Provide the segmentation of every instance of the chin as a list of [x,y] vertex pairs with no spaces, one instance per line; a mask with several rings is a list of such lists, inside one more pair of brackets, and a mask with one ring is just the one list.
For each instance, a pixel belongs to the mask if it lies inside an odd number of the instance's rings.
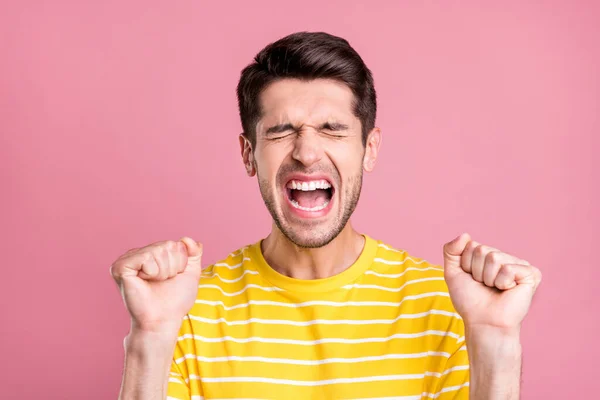
[[335,239],[338,236],[342,229],[328,229],[324,226],[320,227],[318,226],[322,224],[310,224],[310,227],[296,228],[289,226],[281,226],[277,223],[281,231],[286,238],[296,245],[303,248],[319,248],[325,246]]

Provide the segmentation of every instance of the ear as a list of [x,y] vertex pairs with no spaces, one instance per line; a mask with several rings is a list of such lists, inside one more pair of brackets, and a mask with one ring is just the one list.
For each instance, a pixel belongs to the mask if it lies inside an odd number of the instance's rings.
[[363,161],[363,167],[366,172],[370,172],[374,169],[382,139],[381,129],[375,127],[368,135],[365,148],[365,153]]
[[247,175],[251,177],[255,175],[256,172],[252,147],[250,140],[249,140],[243,133],[239,135],[239,140],[241,153],[244,165],[246,169]]

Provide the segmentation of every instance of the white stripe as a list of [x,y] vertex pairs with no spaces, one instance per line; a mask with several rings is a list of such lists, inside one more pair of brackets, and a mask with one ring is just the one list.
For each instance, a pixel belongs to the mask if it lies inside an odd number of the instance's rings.
[[181,380],[176,378],[170,377],[169,376],[168,382],[176,383],[180,384],[184,384],[185,383]]
[[328,338],[313,340],[302,340],[274,338],[253,337],[245,338],[236,338],[228,336],[213,338],[204,337],[199,335],[185,334],[179,337],[177,341],[192,339],[207,343],[214,343],[231,342],[243,344],[252,342],[276,344],[289,344],[307,346],[311,346],[321,344],[334,343],[349,344],[372,343],[381,343],[388,342],[395,339],[407,339],[418,338],[429,335],[440,336],[448,336],[457,339],[458,335],[452,332],[431,330],[415,333],[399,333],[386,337],[358,338],[353,339],[341,338]]
[[374,289],[386,291],[391,292],[399,292],[407,286],[412,284],[429,281],[444,281],[444,277],[431,277],[429,278],[424,278],[411,280],[405,283],[401,286],[397,288],[393,288],[376,285],[364,284],[356,284],[346,285],[341,288],[348,289],[356,288],[365,289]]
[[405,251],[403,250],[399,250],[386,246],[388,245],[383,244],[379,244],[378,246],[390,251],[401,253],[405,253]]
[[440,378],[440,377],[448,374],[449,373],[454,371],[469,370],[469,365],[465,365],[463,366],[459,366],[453,367],[442,372],[443,373],[433,372],[427,372],[426,375],[428,376],[432,376]]
[[432,394],[433,393],[424,392],[420,395],[412,396],[388,397],[366,398],[354,399],[357,400],[410,400],[414,399],[417,400],[421,400],[423,396],[431,398],[437,398],[443,393],[451,391],[455,391],[460,389],[464,387],[469,387],[469,381],[461,385],[444,388],[440,391],[436,393]]
[[242,303],[231,306],[227,306],[221,301],[195,300],[196,304],[202,304],[212,306],[221,306],[223,309],[228,311],[240,308],[246,308],[250,305],[275,306],[290,308],[298,308],[312,306],[331,306],[335,307],[356,306],[367,306],[371,307],[375,306],[398,307],[408,300],[414,300],[429,297],[449,297],[448,292],[430,292],[417,295],[410,295],[406,296],[399,302],[388,302],[368,301],[356,302],[352,301],[344,302],[320,301],[309,301],[301,303],[287,303],[263,300],[251,300],[246,303]]
[[215,267],[225,267],[229,269],[234,269],[238,268],[243,265],[243,261],[250,261],[250,258],[244,257],[242,262],[238,264],[232,265],[230,265],[226,263],[216,263],[212,265]]
[[[191,400],[204,400],[204,397],[202,396],[196,395],[192,395],[191,398]],[[166,399],[167,400],[181,400],[183,399],[176,398],[171,396],[167,396]],[[189,383],[189,380],[186,379],[186,383]]]
[[459,337],[457,340],[457,344],[462,343],[465,339],[465,337],[463,336]]
[[235,257],[240,255],[249,247],[247,246],[246,246],[239,249],[229,254],[229,257]]
[[396,274],[384,274],[369,270],[364,273],[367,275],[373,275],[386,278],[397,278],[402,276],[405,274],[409,271],[425,271],[432,270],[443,271],[443,269],[441,268],[431,267],[423,268],[409,267],[405,269],[404,268],[403,272]]
[[259,377],[205,377],[200,380],[205,383],[231,383],[236,382],[267,383],[300,386],[321,386],[333,384],[358,383],[365,382],[376,382],[398,380],[423,379],[426,374],[403,374],[399,375],[373,376],[350,378],[338,378],[314,381],[306,381],[286,379],[282,379]]
[[223,278],[217,273],[212,273],[209,275],[202,275],[201,278],[211,278],[216,277],[221,281],[227,283],[234,283],[239,281],[242,280],[245,275],[248,274],[258,275],[259,274],[257,271],[249,270],[245,270],[242,274],[242,275],[235,279],[227,279]]
[[426,260],[417,261],[410,257],[406,257],[404,260],[400,261],[396,261],[379,258],[376,258],[372,261],[382,263],[388,265],[401,265],[410,260],[411,261],[416,264],[428,263],[427,262]]
[[[467,386],[469,386],[469,381],[463,384],[458,386],[452,386],[445,388],[440,391],[436,393],[430,393],[424,392],[420,395],[410,396],[402,396],[380,397],[370,397],[366,398],[362,397],[354,400],[416,400],[420,400],[423,398],[422,396],[428,397],[436,399],[443,393],[457,390]],[[456,368],[466,369],[462,367],[455,367],[445,371],[441,374],[432,372],[426,372],[425,375],[430,376],[434,374],[441,375],[445,375],[450,372]]]
[[415,319],[425,317],[431,315],[443,315],[457,318],[461,318],[459,314],[442,310],[433,309],[425,312],[412,314],[401,314],[397,317],[393,319],[354,320],[332,320],[320,319],[305,321],[298,321],[271,319],[253,318],[242,320],[229,321],[224,318],[211,319],[193,315],[189,315],[189,319],[209,324],[216,324],[223,323],[229,326],[247,325],[253,323],[258,323],[268,325],[310,326],[319,324],[326,325],[365,325],[388,324],[392,324],[402,319]]
[[462,388],[465,387],[469,387],[469,382],[467,382],[461,385],[448,387],[444,388],[440,391],[434,394],[424,392],[422,395],[426,397],[435,398],[433,399],[438,398],[441,394],[452,391],[457,391]]
[[[348,364],[366,362],[386,360],[411,359],[421,358],[433,356],[449,358],[450,354],[446,352],[440,352],[426,351],[428,352],[399,354],[389,354],[378,356],[367,356],[352,358],[333,358],[317,360],[307,360],[280,358],[273,358],[257,356],[248,356],[244,357],[240,356],[208,357],[200,356],[193,354],[186,354],[174,361],[178,364],[182,363],[185,359],[195,359],[201,362],[214,363],[234,361],[243,362],[257,362],[275,364],[280,364],[301,365],[312,366],[336,363]],[[442,376],[438,372],[437,377]]]
[[[350,400],[421,400],[423,396],[419,395],[410,395],[408,396],[397,396],[387,397],[367,398],[353,398]],[[351,399],[346,399],[349,400]]]
[[202,284],[198,286],[199,289],[208,288],[213,288],[218,290],[224,295],[229,297],[236,296],[244,292],[250,288],[254,288],[269,292],[276,291],[283,291],[283,289],[276,287],[265,287],[254,284],[248,284],[240,290],[236,292],[226,292],[220,287],[216,285],[210,284]]
[[[373,376],[350,378],[338,378],[314,381],[303,381],[286,379],[282,379],[259,377],[206,377],[202,378],[196,375],[190,375],[186,382],[189,383],[189,380],[200,380],[205,383],[233,383],[237,382],[260,383],[266,383],[299,386],[323,386],[333,384],[392,381],[403,380],[422,379],[426,376],[431,376],[432,372],[426,372],[423,374],[407,374],[379,376]],[[423,392],[422,396],[433,398],[437,398],[443,393],[452,391],[456,391],[464,387],[469,387],[469,381],[461,385],[444,388],[435,394]],[[410,396],[404,396],[399,398],[403,400],[412,398]],[[382,399],[390,399],[388,397]]]

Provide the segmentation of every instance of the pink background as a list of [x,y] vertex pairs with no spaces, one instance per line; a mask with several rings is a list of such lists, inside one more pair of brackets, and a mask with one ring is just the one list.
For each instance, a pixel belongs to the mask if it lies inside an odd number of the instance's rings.
[[462,2],[332,1],[172,2],[114,1],[3,1],[0,10],[0,250],[1,254],[0,397],[8,399],[106,399],[117,397],[123,358],[122,341],[128,330],[128,317],[107,269],[115,258],[129,248],[189,234],[205,243],[205,265],[267,234],[271,224],[254,179],[246,179],[238,151],[239,124],[234,90],[241,70],[264,45],[296,30],[324,30],[347,38],[373,70],[379,97],[378,124],[385,134],[377,171],[367,176],[354,222],[358,229],[439,264],[442,244],[466,230],[477,240],[524,258],[543,269],[544,280],[524,328],[524,399],[560,399],[591,398],[597,395],[600,292],[597,259],[599,180],[598,150],[599,142],[600,59],[599,30],[600,7],[592,2]]

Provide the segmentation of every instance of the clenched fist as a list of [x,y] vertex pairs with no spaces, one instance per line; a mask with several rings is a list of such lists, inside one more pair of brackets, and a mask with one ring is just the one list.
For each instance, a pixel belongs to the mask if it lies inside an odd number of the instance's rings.
[[178,241],[169,241],[159,242],[142,248],[130,250],[120,257],[112,264],[110,271],[120,290],[126,307],[131,317],[132,327],[139,330],[155,332],[172,331],[179,327],[184,316],[192,307],[196,299],[201,268],[202,245],[189,238],[185,237]]
[[540,270],[524,260],[489,246],[484,245],[472,240],[469,234],[462,234],[444,246],[444,262],[445,278],[448,285],[451,299],[456,309],[464,320],[466,326],[487,326],[505,330],[518,329],[527,313],[536,290],[542,278]]

